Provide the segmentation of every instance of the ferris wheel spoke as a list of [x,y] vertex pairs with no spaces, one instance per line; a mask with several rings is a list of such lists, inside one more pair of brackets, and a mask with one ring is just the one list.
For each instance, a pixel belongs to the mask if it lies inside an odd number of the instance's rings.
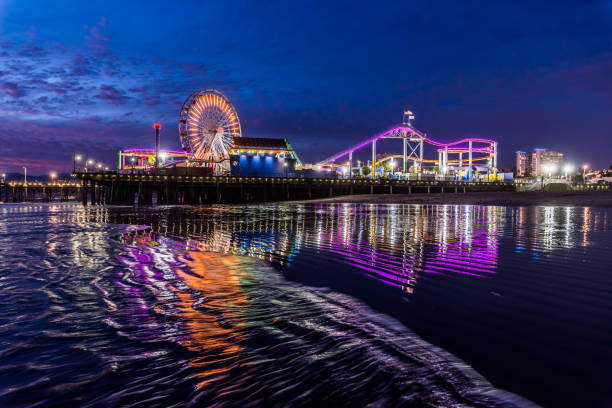
[[180,119],[179,130],[181,134],[181,144],[195,159],[200,160],[221,161],[229,158],[228,153],[233,143],[233,138],[241,135],[239,118],[234,107],[225,96],[216,91],[207,90],[192,94],[184,103],[179,117]]

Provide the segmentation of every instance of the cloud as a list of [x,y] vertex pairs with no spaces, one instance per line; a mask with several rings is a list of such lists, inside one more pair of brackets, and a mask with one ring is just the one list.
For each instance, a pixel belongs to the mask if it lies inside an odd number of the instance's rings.
[[0,85],[0,89],[4,90],[4,91],[15,99],[23,97],[25,95],[25,91],[18,85],[16,83],[10,82],[5,82]]
[[103,100],[107,101],[113,105],[121,105],[126,104],[129,99],[124,93],[120,91],[112,85],[104,85],[104,84],[100,86],[100,93],[99,97]]

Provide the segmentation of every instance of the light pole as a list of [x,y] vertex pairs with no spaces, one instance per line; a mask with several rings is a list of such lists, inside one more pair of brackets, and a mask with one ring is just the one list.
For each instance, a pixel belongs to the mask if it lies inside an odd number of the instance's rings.
[[52,183],[53,183],[56,177],[57,176],[55,172],[51,172],[50,175],[50,176]]
[[155,141],[155,170],[157,170],[159,166],[159,137],[161,126],[162,125],[158,123],[154,123],[154,128],[156,132]]
[[287,168],[288,164],[286,160],[284,160],[285,177],[286,179],[287,177]]
[[583,184],[586,184],[586,171],[588,167],[589,166],[585,164],[584,166],[583,164]]
[[574,169],[573,165],[569,164],[566,164],[564,167],[564,172],[565,178],[567,181],[568,177],[568,173],[572,172]]
[[[91,165],[92,167],[95,163],[93,159],[89,159],[86,163],[86,165]],[[86,166],[85,168],[85,172],[88,172],[88,170]]]
[[392,160],[390,163],[391,172],[391,176],[393,179],[394,170],[395,166],[395,162]]
[[544,188],[544,175],[546,172],[550,172],[550,165],[543,165],[541,169],[541,190],[545,189]]
[[24,186],[27,186],[27,168],[25,167],[23,167],[24,171]]
[[81,160],[81,156],[76,154],[77,153],[73,153],[73,173],[76,172],[76,162]]

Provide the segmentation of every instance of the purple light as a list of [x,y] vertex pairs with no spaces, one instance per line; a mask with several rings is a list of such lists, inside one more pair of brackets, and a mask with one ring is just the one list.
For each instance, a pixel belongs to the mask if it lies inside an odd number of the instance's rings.
[[[430,138],[428,138],[421,132],[409,126],[397,126],[342,152],[318,163],[320,165],[333,162],[353,152],[362,148],[379,139],[388,137],[391,134],[399,130],[404,130],[415,135],[422,137],[425,142],[435,146],[446,147],[454,146],[462,143],[471,142],[491,144],[492,145],[498,143],[495,141],[490,139],[478,138],[467,138],[456,141],[445,143],[436,141]],[[491,150],[487,148],[472,148],[472,152],[491,152]],[[459,147],[456,149],[461,149],[464,147]],[[470,149],[467,147],[466,151]]]
[[[148,152],[153,153],[155,152],[155,149],[149,148],[137,148],[133,149],[127,149],[122,152],[123,153],[144,153]],[[164,150],[160,150],[160,153],[164,153],[162,152],[168,153],[184,155],[186,155],[184,151]]]

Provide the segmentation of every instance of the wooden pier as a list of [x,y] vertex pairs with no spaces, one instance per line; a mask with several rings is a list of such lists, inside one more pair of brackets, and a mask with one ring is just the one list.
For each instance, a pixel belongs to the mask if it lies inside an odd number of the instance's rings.
[[494,182],[475,182],[424,180],[367,179],[301,178],[178,175],[138,174],[119,174],[107,172],[105,173],[75,173],[74,177],[82,181],[82,191],[80,196],[83,203],[124,205],[137,203],[141,205],[151,204],[155,201],[159,204],[241,203],[295,200],[304,200],[354,194],[378,194],[445,193],[459,193],[493,191],[515,191],[514,183]]
[[80,195],[82,187],[80,184],[66,182],[66,183],[55,182],[51,183],[39,183],[9,182],[7,183],[0,183],[0,202],[7,203],[30,202],[40,201],[43,202],[59,201],[82,200]]

